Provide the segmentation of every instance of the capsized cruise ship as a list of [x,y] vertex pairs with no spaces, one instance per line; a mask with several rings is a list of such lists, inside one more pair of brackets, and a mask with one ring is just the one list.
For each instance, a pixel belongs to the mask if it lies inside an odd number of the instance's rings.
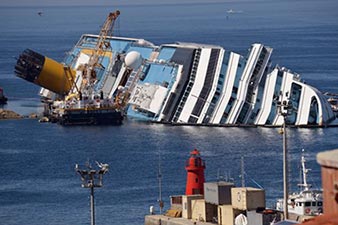
[[[104,40],[104,45],[98,60],[100,64],[95,71],[95,80],[93,87],[96,93],[100,93],[101,98],[117,103],[122,103],[125,116],[142,120],[178,124],[232,125],[236,124],[259,125],[281,125],[284,120],[278,113],[278,102],[286,102],[292,106],[287,117],[287,124],[296,125],[311,125],[326,126],[336,118],[325,96],[315,88],[301,81],[300,75],[284,67],[273,66],[270,60],[273,49],[260,43],[252,44],[246,56],[224,49],[220,46],[191,43],[177,43],[157,45],[143,39],[139,39],[107,36]],[[63,64],[74,72],[69,73],[65,72],[64,78],[60,78],[57,82],[62,86],[67,80],[73,80],[73,87],[68,85],[64,93],[57,93],[42,87],[40,94],[43,99],[53,101],[63,96],[76,93],[81,84],[84,71],[80,68],[88,63],[100,37],[99,35],[84,34],[65,58]],[[70,101],[75,100],[67,97],[62,104],[49,106],[52,111],[61,106],[71,107]],[[37,77],[28,80],[43,87]],[[69,74],[74,77],[69,79]]]

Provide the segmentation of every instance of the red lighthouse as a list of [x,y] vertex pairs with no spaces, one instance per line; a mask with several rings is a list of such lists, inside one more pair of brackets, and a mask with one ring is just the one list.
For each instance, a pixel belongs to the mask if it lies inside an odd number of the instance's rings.
[[187,161],[186,164],[187,176],[186,191],[186,195],[201,194],[203,195],[204,191],[204,190],[203,186],[205,181],[204,174],[205,164],[203,160],[201,159],[199,151],[195,148],[194,150],[190,152],[190,157]]

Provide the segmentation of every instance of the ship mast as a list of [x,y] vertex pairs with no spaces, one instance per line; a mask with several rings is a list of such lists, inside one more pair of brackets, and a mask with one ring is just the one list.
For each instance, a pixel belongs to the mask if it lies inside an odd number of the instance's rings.
[[304,154],[304,148],[302,151],[303,153],[301,159],[302,172],[303,178],[303,183],[298,185],[304,187],[304,191],[308,191],[311,187],[311,185],[307,183],[307,174],[310,170],[311,169],[306,169],[305,163],[306,163],[305,157]]
[[244,158],[245,157],[241,156],[241,177],[242,187],[245,187],[245,173],[244,162]]

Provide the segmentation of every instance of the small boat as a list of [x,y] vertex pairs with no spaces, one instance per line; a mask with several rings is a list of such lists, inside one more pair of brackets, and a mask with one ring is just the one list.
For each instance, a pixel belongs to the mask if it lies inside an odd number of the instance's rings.
[[3,93],[3,90],[0,86],[0,105],[7,104],[7,98],[5,97]]
[[241,13],[244,11],[240,10],[236,10],[230,9],[226,11],[228,14],[232,14]]
[[[323,213],[323,194],[322,190],[318,190],[312,189],[312,185],[307,183],[307,174],[310,169],[307,169],[305,165],[306,161],[303,153],[301,159],[302,179],[302,183],[297,186],[304,188],[300,192],[289,195],[288,202],[288,212],[298,215],[305,216],[316,216]],[[277,199],[276,209],[282,211],[283,211],[283,199]]]

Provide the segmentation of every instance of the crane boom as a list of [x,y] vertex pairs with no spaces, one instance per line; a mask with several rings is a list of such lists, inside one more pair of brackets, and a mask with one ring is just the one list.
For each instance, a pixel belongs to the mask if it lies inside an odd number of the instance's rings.
[[107,36],[111,36],[113,32],[114,26],[116,20],[120,14],[120,13],[119,9],[114,12],[110,12],[103,25],[100,31],[96,45],[92,54],[91,55],[87,65],[87,74],[90,75],[90,79],[95,79],[96,77],[94,70],[98,67],[101,67],[100,60],[100,56],[102,56],[104,52],[104,50],[110,46],[106,41]]

